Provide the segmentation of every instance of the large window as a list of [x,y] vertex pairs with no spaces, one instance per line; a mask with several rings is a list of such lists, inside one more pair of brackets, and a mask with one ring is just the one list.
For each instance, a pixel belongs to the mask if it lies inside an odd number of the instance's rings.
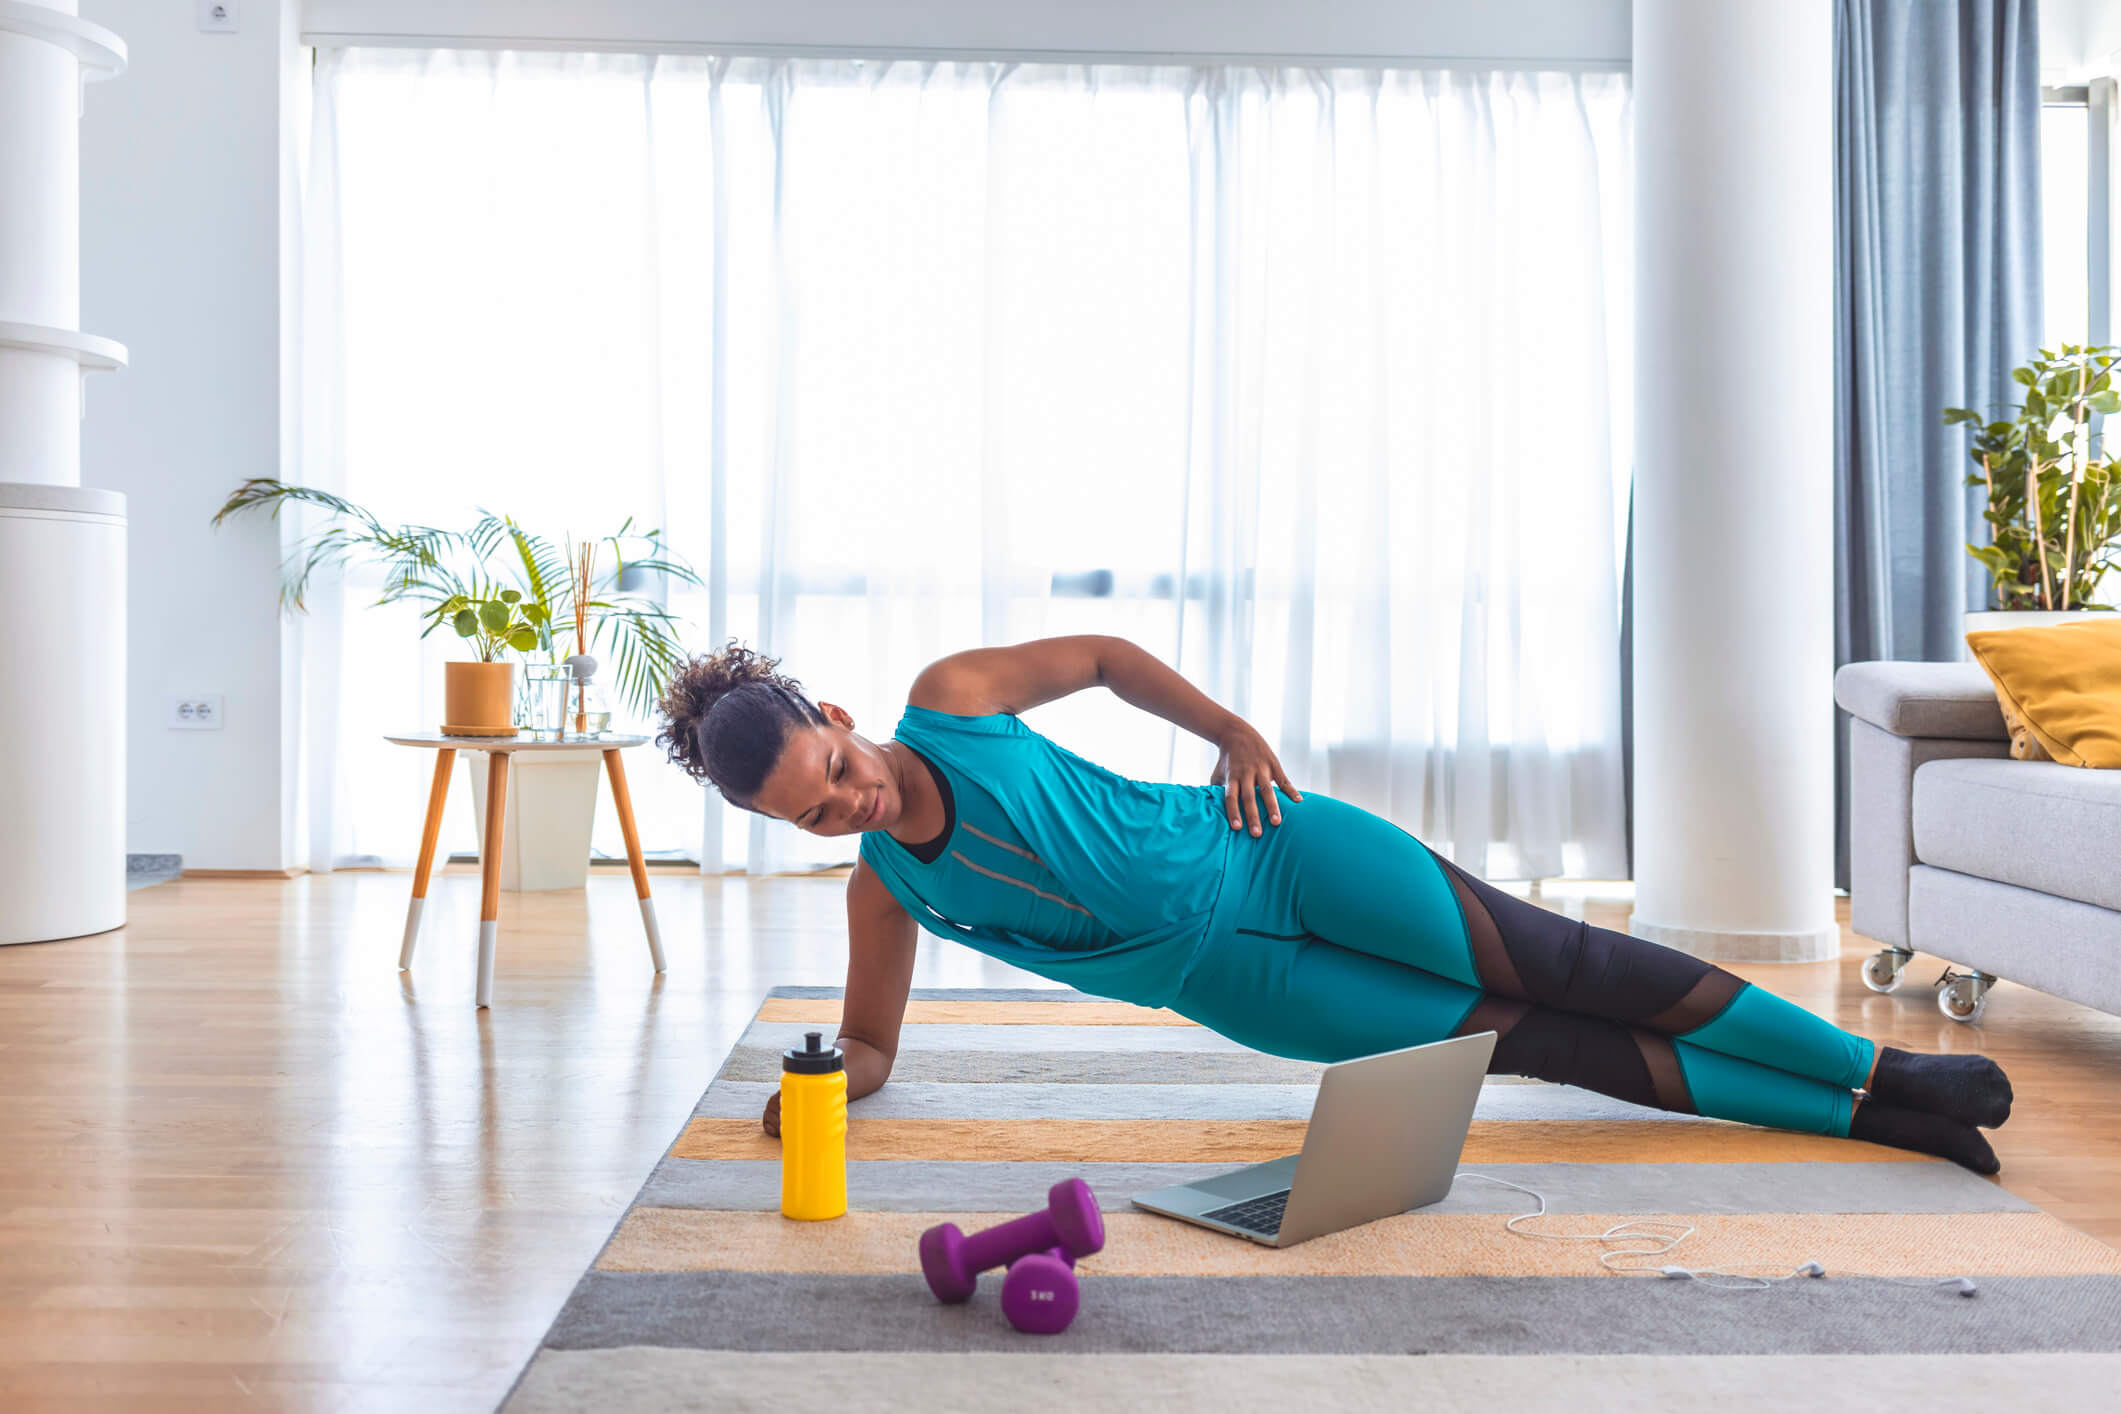
[[[484,506],[577,537],[631,517],[661,526],[711,583],[673,596],[701,649],[731,635],[781,654],[809,691],[849,708],[865,736],[888,738],[914,672],[947,651],[1075,631],[1133,638],[1260,728],[1303,784],[1364,804],[1496,876],[1622,873],[1618,724],[1619,521],[1630,455],[1628,84],[1621,74],[929,64],[355,49],[323,51],[308,221],[320,335],[344,394],[343,438],[318,452],[323,478],[388,517],[452,525]],[[340,640],[305,670],[337,708],[330,855],[398,858],[422,763],[374,741],[382,727],[436,720],[442,642],[419,642],[358,583],[346,595]],[[635,799],[649,847],[719,867],[798,868],[849,860],[852,847],[722,809],[688,780],[637,755]],[[1206,781],[1212,750],[1099,691],[1034,709],[1026,720],[1071,748],[1131,776]],[[467,809],[447,827],[460,848],[474,837]]]
[[2108,142],[2112,84],[2045,90],[2041,124],[2041,199],[2044,320],[2043,347],[2112,341]]
[[[2115,86],[2110,79],[2083,87],[2045,89],[2041,130],[2042,254],[2044,314],[2043,347],[2054,349],[2063,344],[2107,344],[2112,342],[2111,140]],[[2094,592],[2096,602],[2112,602],[2117,580],[2110,572]]]

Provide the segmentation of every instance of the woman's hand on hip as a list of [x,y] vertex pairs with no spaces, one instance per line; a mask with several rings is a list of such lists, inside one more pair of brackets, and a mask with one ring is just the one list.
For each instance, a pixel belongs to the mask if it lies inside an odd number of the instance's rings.
[[1303,799],[1291,784],[1273,751],[1255,729],[1236,718],[1215,739],[1221,753],[1209,783],[1223,785],[1225,796],[1225,811],[1232,829],[1245,825],[1253,836],[1261,835],[1260,797],[1266,801],[1268,823],[1280,824],[1280,808],[1274,792],[1277,784],[1293,801]]

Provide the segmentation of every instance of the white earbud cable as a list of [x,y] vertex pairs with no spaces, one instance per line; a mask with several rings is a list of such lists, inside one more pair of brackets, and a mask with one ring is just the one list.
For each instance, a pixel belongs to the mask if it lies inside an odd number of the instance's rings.
[[[1460,1169],[1457,1177],[1479,1179],[1506,1187],[1535,1199],[1537,1210],[1508,1218],[1505,1229],[1522,1237],[1551,1241],[1600,1243],[1609,1248],[1598,1255],[1599,1266],[1619,1274],[1696,1280],[1711,1288],[1723,1290],[1761,1290],[1796,1277],[1821,1278],[1828,1274],[1817,1261],[1805,1261],[1783,1274],[1769,1275],[1720,1268],[1694,1269],[1654,1261],[1668,1255],[1697,1230],[1693,1225],[1668,1220],[1631,1219],[1597,1233],[1557,1233],[1534,1231],[1517,1225],[1547,1216],[1545,1196],[1527,1186],[1487,1174]],[[1854,1273],[1841,1273],[1893,1284],[1926,1288],[1950,1287],[1966,1297],[1975,1294],[1976,1285],[1967,1277],[1909,1279]]]

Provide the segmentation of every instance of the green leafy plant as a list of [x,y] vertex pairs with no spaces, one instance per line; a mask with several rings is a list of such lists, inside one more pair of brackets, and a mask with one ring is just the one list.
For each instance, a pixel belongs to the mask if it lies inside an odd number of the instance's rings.
[[1986,487],[1984,518],[1992,528],[1990,544],[1965,547],[1989,569],[1998,606],[2004,609],[2109,609],[2091,599],[2102,576],[2121,558],[2121,467],[2106,450],[2106,440],[2094,420],[2121,410],[2121,396],[2112,383],[2121,347],[2062,345],[2059,353],[2044,349],[2028,366],[2013,369],[2012,378],[2027,391],[2010,417],[1985,422],[1974,409],[1945,408],[1944,423],[1971,427],[1970,455],[1977,468],[1963,484]]
[[537,604],[524,604],[521,592],[506,588],[493,597],[453,595],[429,612],[434,622],[448,621],[459,636],[472,642],[481,662],[495,662],[508,648],[524,653],[538,648],[539,635],[531,615],[539,612]]
[[684,661],[677,619],[647,589],[659,579],[698,585],[698,574],[661,543],[660,530],[637,530],[631,518],[595,544],[611,546],[608,567],[580,594],[565,551],[507,516],[484,511],[469,529],[459,531],[418,525],[388,526],[360,505],[328,492],[267,478],[252,478],[233,491],[213,518],[214,525],[242,512],[262,511],[275,518],[291,503],[325,510],[325,521],[295,545],[283,570],[282,607],[300,612],[317,574],[358,563],[381,567],[384,584],[376,603],[410,602],[420,606],[424,638],[445,624],[470,642],[482,661],[494,661],[508,650],[557,662],[568,651],[608,653],[616,693],[637,715],[648,716],[670,674]]

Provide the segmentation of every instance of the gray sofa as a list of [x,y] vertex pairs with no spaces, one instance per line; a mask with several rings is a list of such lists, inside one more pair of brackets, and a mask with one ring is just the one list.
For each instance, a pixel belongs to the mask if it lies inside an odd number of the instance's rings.
[[1988,986],[1999,977],[2121,1015],[2121,773],[2010,759],[2008,736],[1989,679],[1972,663],[1869,662],[1846,665],[1835,675],[1835,700],[1850,714],[1852,930],[1885,946],[1865,964],[1864,979],[1875,990],[1892,991],[1914,951],[1972,970],[1964,975],[1949,968],[1937,994],[1941,1011],[1958,1021],[1974,1021],[1982,1011]]

